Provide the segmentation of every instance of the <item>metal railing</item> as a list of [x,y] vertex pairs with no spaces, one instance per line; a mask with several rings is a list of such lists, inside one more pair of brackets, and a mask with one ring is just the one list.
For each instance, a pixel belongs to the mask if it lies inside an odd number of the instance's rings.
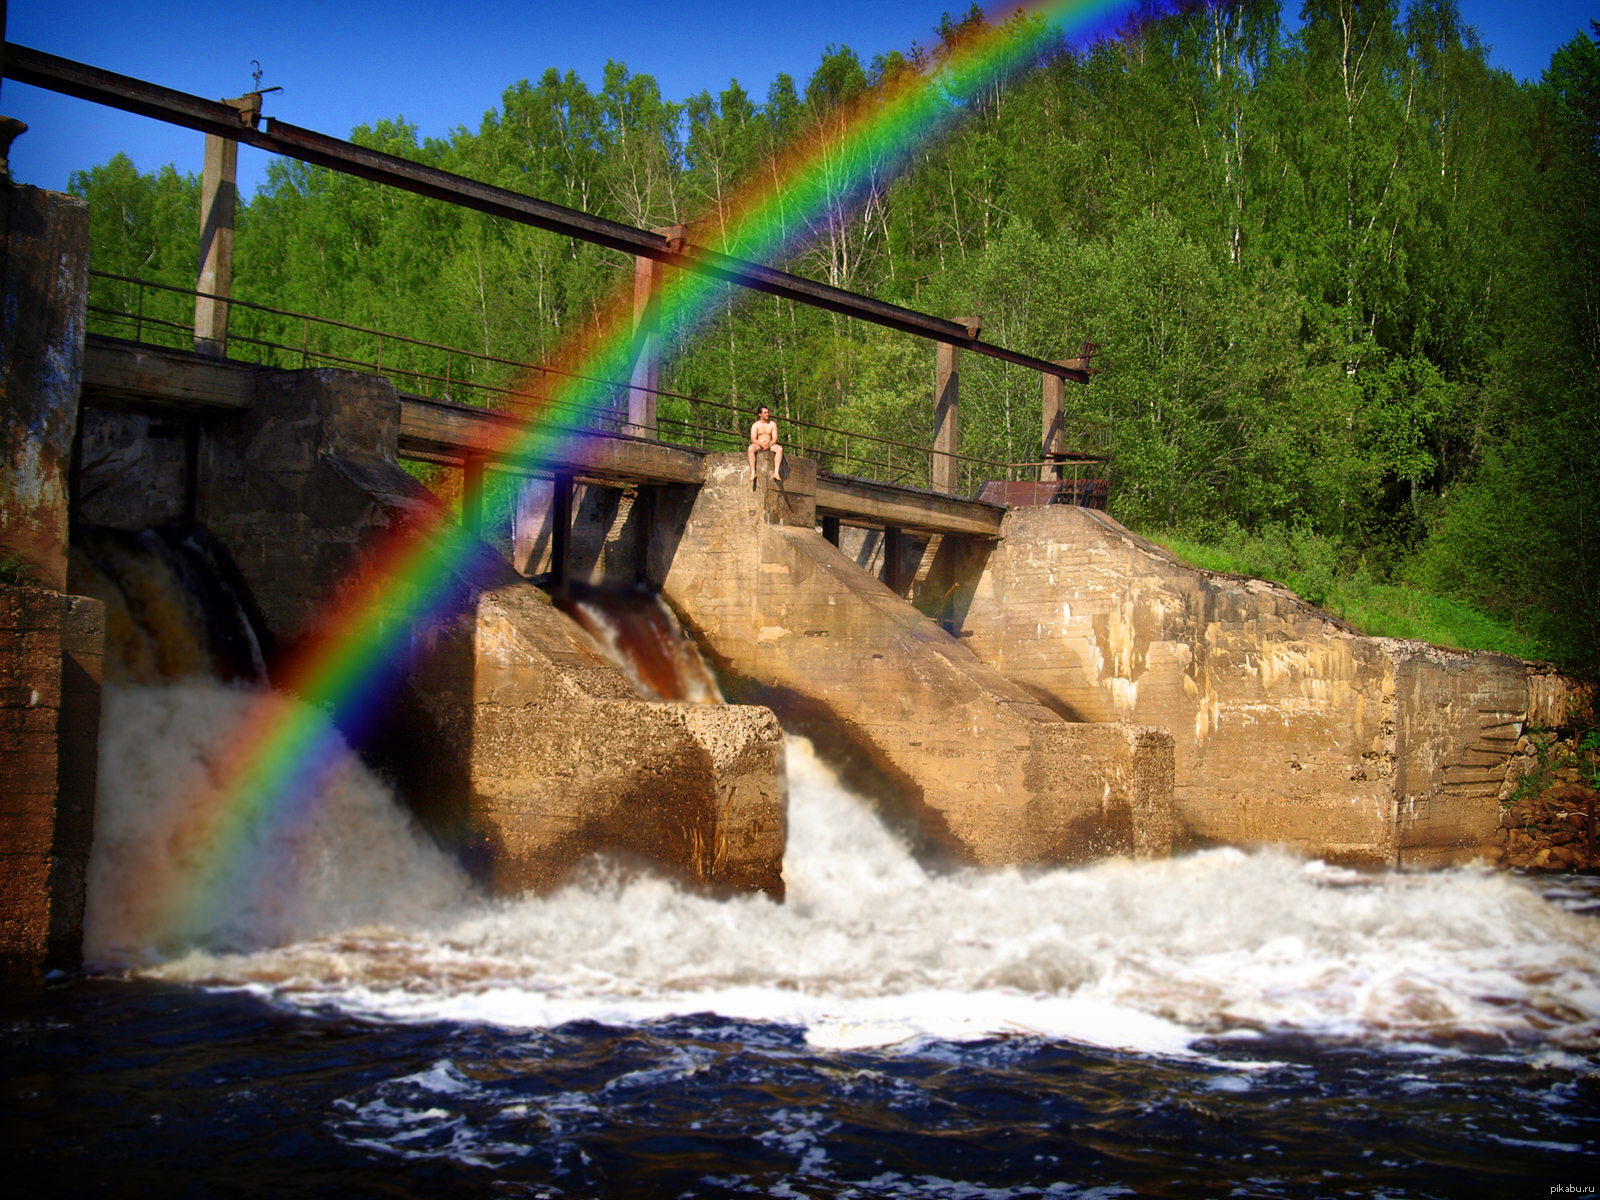
[[[562,403],[563,423],[610,434],[628,434],[627,395],[633,385],[445,345],[346,322],[218,296],[230,308],[226,352],[231,359],[284,368],[339,367],[388,377],[402,391],[538,421],[548,407],[556,381],[579,381],[597,385],[611,398],[604,405]],[[1066,455],[1050,461],[1007,462],[939,451],[929,446],[785,416],[783,438],[788,454],[817,460],[820,469],[836,475],[927,489],[933,486],[936,459],[950,459],[960,496],[974,497],[985,482],[1039,479],[1043,467],[1053,466],[1060,479],[1102,479],[1110,447],[1110,425],[1080,418],[1066,422]],[[92,270],[89,315],[93,331],[176,349],[194,349],[194,301],[207,292]],[[704,450],[743,451],[748,444],[749,408],[657,388],[657,440]]]

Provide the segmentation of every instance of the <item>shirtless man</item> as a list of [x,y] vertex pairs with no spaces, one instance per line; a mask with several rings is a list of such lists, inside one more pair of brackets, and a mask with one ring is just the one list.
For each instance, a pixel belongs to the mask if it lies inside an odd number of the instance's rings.
[[778,441],[778,427],[772,419],[770,409],[763,405],[758,411],[757,419],[750,428],[750,444],[747,450],[747,457],[752,479],[756,474],[756,453],[762,450],[772,450],[774,457],[774,478],[781,478],[781,471],[783,460],[783,450]]

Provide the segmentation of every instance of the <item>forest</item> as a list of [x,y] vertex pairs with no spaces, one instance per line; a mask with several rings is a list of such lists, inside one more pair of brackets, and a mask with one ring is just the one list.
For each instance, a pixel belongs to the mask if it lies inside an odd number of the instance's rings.
[[[1115,36],[1074,48],[1020,13],[1005,32],[1026,42],[1030,66],[961,101],[941,129],[809,218],[784,269],[945,317],[982,313],[985,339],[1053,360],[1095,341],[1103,374],[1068,393],[1069,412],[1111,424],[1112,514],[1140,533],[1280,579],[1337,612],[1386,595],[1439,598],[1505,626],[1516,652],[1591,670],[1600,659],[1600,84],[1600,22],[1558,49],[1537,83],[1496,70],[1450,0],[1308,0],[1293,26],[1271,0],[1219,0],[1142,8]],[[978,8],[943,19],[926,46],[871,56],[829,45],[808,81],[781,76],[758,98],[739,86],[668,101],[652,78],[611,62],[598,91],[553,67],[507,86],[499,106],[444,139],[423,139],[399,117],[353,130],[356,142],[640,227],[689,224],[696,242],[720,249],[737,189],[776,170],[791,147],[859,118],[905,73],[936,64],[984,27]],[[240,204],[233,295],[524,363],[554,352],[633,278],[625,255],[291,161],[274,161],[263,189]],[[670,340],[665,389],[920,444],[932,439],[933,348],[912,338],[730,288],[711,321]],[[74,175],[70,188],[90,201],[95,270],[193,288],[198,237],[199,180],[170,168],[143,175],[121,156]],[[962,452],[1007,463],[1039,457],[1040,382],[1032,372],[967,355],[962,369]],[[96,280],[91,303],[127,307],[129,285]]]

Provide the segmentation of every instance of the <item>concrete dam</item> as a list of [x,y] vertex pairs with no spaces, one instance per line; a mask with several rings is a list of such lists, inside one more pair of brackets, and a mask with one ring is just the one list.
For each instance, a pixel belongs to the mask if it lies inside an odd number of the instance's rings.
[[[552,888],[596,851],[642,861],[700,888],[782,895],[786,805],[783,728],[803,732],[928,860],[955,867],[1046,866],[1115,855],[1158,856],[1202,845],[1274,846],[1353,865],[1440,865],[1470,859],[1497,823],[1507,763],[1526,720],[1557,724],[1566,713],[1567,681],[1520,659],[1361,636],[1275,585],[1191,569],[1098,510],[1061,504],[1013,508],[828,474],[803,456],[751,478],[742,454],[705,453],[640,437],[594,437],[514,486],[510,515],[468,553],[448,556],[446,600],[418,614],[397,595],[373,625],[402,646],[381,712],[347,735],[390,778],[423,827],[497,892]],[[163,651],[162,614],[194,610],[177,576],[127,567],[128,541],[83,539],[68,555],[68,506],[93,530],[193,530],[254,634],[231,636],[238,675],[332,635],[328,616],[395,541],[431,554],[443,506],[399,465],[407,452],[474,446],[499,416],[401,393],[386,378],[336,369],[271,369],[84,334],[86,210],[66,197],[11,188],[5,287],[39,317],[12,330],[6,370],[6,538],[36,569],[26,586],[3,586],[6,736],[8,960],[27,970],[72,958],[93,825],[93,756],[102,678],[157,683],[218,662],[214,632],[187,656]],[[636,589],[659,597],[716,671],[731,704],[673,699],[639,685],[571,613],[582,588]]]

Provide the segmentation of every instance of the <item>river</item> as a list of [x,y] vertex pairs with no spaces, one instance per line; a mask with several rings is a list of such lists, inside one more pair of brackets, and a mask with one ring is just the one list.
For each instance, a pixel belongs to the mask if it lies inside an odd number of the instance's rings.
[[800,741],[791,738],[787,901],[701,898],[645,873],[601,866],[547,898],[486,900],[410,824],[384,785],[352,757],[327,773],[317,805],[261,826],[203,907],[155,933],[143,919],[187,872],[205,872],[214,855],[171,836],[171,805],[248,697],[216,684],[108,688],[85,973],[3,997],[4,1166],[41,1195],[1018,1197],[1594,1195],[1600,1137],[1600,888],[1583,877],[1524,878],[1478,870],[1366,874],[1234,849],[1057,871],[929,872]]

